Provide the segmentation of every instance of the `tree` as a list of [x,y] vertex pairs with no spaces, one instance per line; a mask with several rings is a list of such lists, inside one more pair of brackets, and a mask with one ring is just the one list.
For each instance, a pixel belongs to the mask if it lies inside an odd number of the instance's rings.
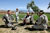
[[31,8],[34,12],[38,12],[40,9],[35,5],[34,1],[31,2],[27,4],[27,9]]
[[38,12],[40,9],[36,6],[32,7],[30,8],[32,8],[34,12]]
[[49,9],[50,7],[50,3],[49,1],[49,5],[47,9]]

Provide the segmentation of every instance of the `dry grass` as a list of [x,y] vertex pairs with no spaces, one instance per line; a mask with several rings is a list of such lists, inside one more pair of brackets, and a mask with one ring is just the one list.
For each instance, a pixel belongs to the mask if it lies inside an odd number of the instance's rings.
[[[0,28],[0,33],[50,33],[50,32],[45,30],[43,31],[31,31],[23,29],[27,26],[17,26],[17,29],[15,30],[11,30],[11,28]],[[0,25],[4,24],[4,23],[1,19],[0,17]],[[18,22],[23,22],[21,21],[20,21]]]

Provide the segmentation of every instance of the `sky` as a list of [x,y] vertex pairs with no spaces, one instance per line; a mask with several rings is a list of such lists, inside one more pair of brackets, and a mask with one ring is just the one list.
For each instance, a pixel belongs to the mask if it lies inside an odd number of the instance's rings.
[[[31,2],[33,0],[0,0],[0,10],[10,10],[8,9],[13,10],[15,10],[17,8],[20,10],[27,10],[27,4]],[[37,7],[38,5],[39,9],[44,10],[46,12],[50,12],[50,9],[47,9],[48,5],[50,1],[50,0],[34,0],[34,1]]]

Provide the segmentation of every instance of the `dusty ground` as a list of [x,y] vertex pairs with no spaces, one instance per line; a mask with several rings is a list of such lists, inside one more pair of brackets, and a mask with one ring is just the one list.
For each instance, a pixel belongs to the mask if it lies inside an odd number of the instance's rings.
[[[41,31],[31,31],[23,29],[27,26],[17,26],[17,29],[15,30],[11,30],[11,28],[0,28],[0,33],[50,33],[50,30],[46,31],[47,30]],[[0,17],[0,25],[3,25],[4,23],[1,19]],[[20,22],[22,22],[21,20]]]

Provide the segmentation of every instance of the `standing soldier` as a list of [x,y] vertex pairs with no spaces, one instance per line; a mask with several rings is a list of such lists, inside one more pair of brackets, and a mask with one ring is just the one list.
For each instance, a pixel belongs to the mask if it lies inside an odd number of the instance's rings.
[[44,13],[43,10],[40,10],[40,12],[38,12],[39,17],[35,23],[35,25],[31,28],[38,29],[45,29],[43,30],[47,29],[48,18],[47,17]]
[[19,19],[19,15],[18,17],[19,14],[19,11],[17,7],[16,10],[16,21],[17,23]]

